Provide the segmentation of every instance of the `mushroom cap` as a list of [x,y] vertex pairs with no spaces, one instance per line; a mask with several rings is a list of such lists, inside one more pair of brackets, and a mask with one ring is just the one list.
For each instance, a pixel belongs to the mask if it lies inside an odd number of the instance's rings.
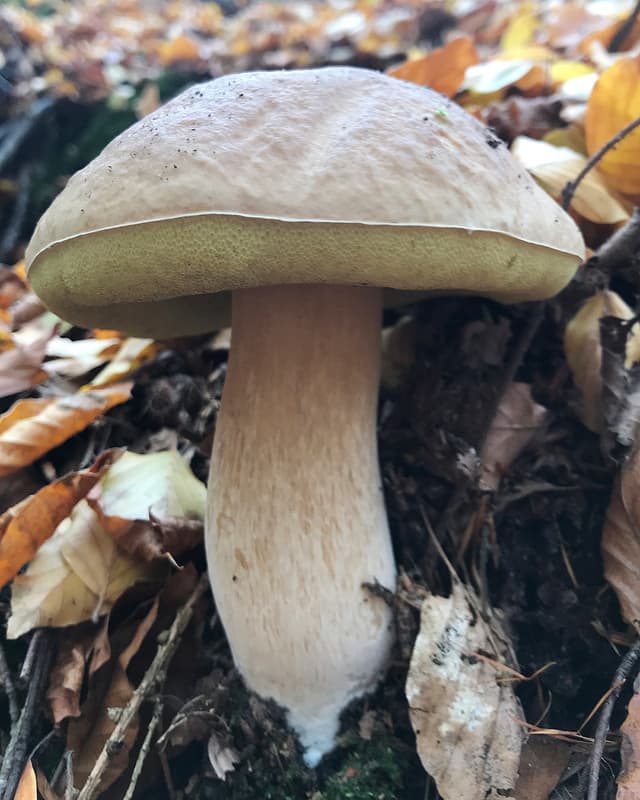
[[432,91],[367,69],[332,67],[311,70],[236,74],[195,85],[119,135],[87,167],[75,174],[41,219],[28,247],[26,257],[31,285],[49,307],[64,318],[82,325],[117,327],[134,334],[161,337],[205,332],[228,322],[231,290],[261,285],[319,283],[376,285],[387,289],[388,302],[400,302],[424,291],[483,294],[507,302],[551,297],[568,283],[585,251],[577,226],[487,129],[451,101]]

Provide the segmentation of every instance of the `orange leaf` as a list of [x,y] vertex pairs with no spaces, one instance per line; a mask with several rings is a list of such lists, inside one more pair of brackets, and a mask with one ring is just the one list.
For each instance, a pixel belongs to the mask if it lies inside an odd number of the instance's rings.
[[27,465],[85,428],[98,417],[114,406],[125,402],[130,398],[131,383],[122,383],[106,388],[57,399],[30,399],[17,401],[0,419],[0,477],[7,475]]
[[461,85],[468,67],[478,63],[479,58],[471,38],[467,37],[459,37],[451,41],[446,45],[433,51],[427,55],[420,58],[408,61],[390,70],[388,74],[396,78],[409,81],[424,86],[428,86],[441,93],[451,97],[457,92]]
[[[590,156],[594,154],[623,128],[640,116],[640,57],[621,59],[604,72],[597,82],[588,101],[585,122],[585,131],[587,148]],[[603,157],[598,166],[611,186],[616,190],[626,194],[640,194],[640,129],[635,129]]]
[[37,800],[37,783],[34,769],[30,760],[25,765],[16,792],[14,796],[14,800]]
[[159,57],[163,65],[170,66],[178,62],[191,61],[199,60],[199,47],[197,41],[183,34],[171,40],[160,44],[158,48]]
[[43,488],[0,516],[0,586],[6,584],[32,558],[39,548],[53,533],[58,526],[69,514],[74,507],[94,486],[115,460],[121,455],[121,451],[111,450],[102,454],[90,469],[72,473]]

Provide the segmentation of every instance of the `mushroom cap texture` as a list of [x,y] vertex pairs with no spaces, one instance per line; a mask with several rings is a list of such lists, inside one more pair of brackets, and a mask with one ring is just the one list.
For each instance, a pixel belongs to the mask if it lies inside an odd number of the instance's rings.
[[507,302],[551,297],[567,284],[584,254],[584,244],[575,223],[535,182],[495,136],[453,102],[430,90],[361,68],[329,67],[310,70],[235,74],[193,86],[119,135],[85,168],[73,176],[40,221],[27,250],[28,279],[53,312],[84,326],[118,327],[133,334],[153,336],[184,335],[207,331],[228,323],[230,290],[269,284],[323,283],[375,285],[387,288],[386,301],[401,302],[425,291],[483,294]]

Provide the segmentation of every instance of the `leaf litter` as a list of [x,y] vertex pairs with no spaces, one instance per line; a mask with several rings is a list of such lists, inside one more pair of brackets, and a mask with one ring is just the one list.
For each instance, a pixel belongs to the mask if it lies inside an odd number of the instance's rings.
[[[612,231],[632,227],[640,182],[635,162],[637,130],[604,157],[578,185],[571,210],[601,264],[583,268],[573,287],[549,305],[542,327],[502,394],[505,367],[526,324],[527,308],[474,299],[426,299],[403,319],[388,313],[380,428],[381,461],[396,550],[403,577],[395,604],[399,634],[397,656],[379,693],[346,715],[339,747],[317,774],[304,769],[278,709],[245,694],[231,661],[212,609],[201,609],[167,671],[163,754],[149,753],[156,775],[188,775],[178,789],[189,799],[213,791],[221,798],[286,797],[424,798],[427,767],[443,797],[508,796],[527,800],[575,790],[588,766],[588,748],[565,775],[566,745],[554,731],[595,733],[587,716],[605,694],[630,632],[637,617],[638,527],[634,505],[637,381],[631,321],[639,285],[604,256]],[[41,310],[25,283],[19,236],[0,242],[17,266],[0,271],[0,463],[6,507],[0,521],[1,582],[12,581],[10,633],[46,624],[59,645],[41,729],[50,713],[76,756],[72,771],[76,789],[87,779],[117,726],[117,711],[133,699],[159,644],[202,571],[202,505],[207,462],[228,349],[206,338],[164,343],[127,339],[115,331],[79,331]],[[451,3],[432,9],[411,0],[390,4],[348,0],[343,3],[171,3],[135,9],[121,0],[99,5],[37,2],[0,7],[1,68],[11,90],[0,131],[16,130],[33,101],[53,97],[51,128],[64,138],[63,113],[77,114],[94,102],[107,119],[141,117],[192,78],[246,69],[358,62],[440,90],[493,126],[545,188],[556,197],[596,151],[636,115],[638,24],[636,19],[612,52],[606,51],[632,11],[632,3]],[[122,797],[140,749],[149,709],[136,717],[99,785]],[[623,727],[618,798],[638,796],[635,699]],[[52,172],[25,137],[0,188],[0,215],[19,210],[19,160]],[[460,636],[444,662],[459,676],[434,691],[431,651],[447,618]],[[597,275],[628,310],[604,323],[590,279]],[[64,156],[30,212],[32,218],[78,165]],[[590,316],[575,350],[582,366],[564,348],[566,322]],[[64,793],[64,784],[34,759],[40,793]],[[466,576],[467,601],[451,585],[443,554]],[[525,735],[521,716],[547,733],[541,751]],[[164,791],[163,779],[143,777],[144,790]],[[437,722],[435,734],[417,714],[418,706]],[[94,137],[80,162],[107,141]],[[120,459],[99,454],[111,447],[127,449]],[[436,547],[424,519],[436,520]],[[402,692],[407,670],[411,710]],[[438,747],[445,731],[457,744]]]

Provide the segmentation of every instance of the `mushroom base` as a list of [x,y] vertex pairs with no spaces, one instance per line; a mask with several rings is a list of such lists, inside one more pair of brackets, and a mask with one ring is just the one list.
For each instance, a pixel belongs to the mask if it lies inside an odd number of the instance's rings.
[[392,590],[395,585],[395,568],[384,504],[377,454],[376,415],[380,352],[381,291],[375,288],[324,286],[280,286],[234,291],[232,349],[213,450],[207,510],[207,557],[215,600],[237,666],[249,687],[265,698],[271,698],[287,709],[288,719],[303,743],[306,763],[314,765],[333,747],[341,711],[351,700],[374,688],[385,666],[393,639],[391,613],[385,604],[362,588],[362,583],[375,581]]

